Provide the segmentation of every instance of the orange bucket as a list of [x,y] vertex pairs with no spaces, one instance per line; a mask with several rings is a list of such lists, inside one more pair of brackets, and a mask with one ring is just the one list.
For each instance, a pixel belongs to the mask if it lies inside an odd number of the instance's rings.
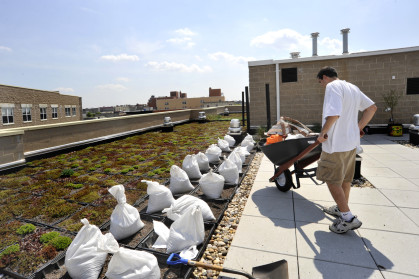
[[283,140],[283,137],[281,135],[275,134],[267,138],[266,145],[279,142]]

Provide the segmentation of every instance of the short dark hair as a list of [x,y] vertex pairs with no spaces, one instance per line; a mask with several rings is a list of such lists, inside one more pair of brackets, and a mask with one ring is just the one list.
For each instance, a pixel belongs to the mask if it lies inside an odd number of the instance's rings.
[[318,72],[317,77],[319,79],[323,79],[323,75],[327,75],[326,76],[331,78],[336,77],[338,77],[337,71],[334,68],[327,66],[325,67],[324,67]]

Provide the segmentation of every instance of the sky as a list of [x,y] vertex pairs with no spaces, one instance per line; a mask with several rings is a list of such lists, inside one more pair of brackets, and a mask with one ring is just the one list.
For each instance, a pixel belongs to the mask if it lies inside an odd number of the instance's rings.
[[241,100],[242,92],[249,83],[248,61],[290,59],[290,52],[299,51],[302,58],[312,56],[312,44],[311,33],[319,31],[318,46],[318,55],[342,55],[342,38],[341,29],[350,28],[348,37],[349,53],[419,46],[419,36],[417,32],[419,25],[419,0],[344,0],[326,1],[296,0],[291,1],[273,0],[166,0],[0,0],[0,84],[45,90],[58,91],[62,94],[81,96],[84,108],[133,104],[145,104],[151,96],[169,96],[170,91],[181,91],[191,97],[208,97],[209,88],[220,88],[227,100]]

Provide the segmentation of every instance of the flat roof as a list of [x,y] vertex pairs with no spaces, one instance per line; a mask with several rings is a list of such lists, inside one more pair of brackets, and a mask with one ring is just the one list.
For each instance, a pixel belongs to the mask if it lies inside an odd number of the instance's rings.
[[334,59],[342,59],[360,57],[369,56],[382,55],[400,53],[408,52],[419,51],[419,45],[414,47],[400,48],[394,49],[382,50],[362,52],[358,52],[346,54],[338,55],[319,56],[315,56],[299,58],[293,58],[278,60],[268,59],[270,60],[249,61],[247,66],[259,66],[275,64],[293,63],[313,61],[329,60]]

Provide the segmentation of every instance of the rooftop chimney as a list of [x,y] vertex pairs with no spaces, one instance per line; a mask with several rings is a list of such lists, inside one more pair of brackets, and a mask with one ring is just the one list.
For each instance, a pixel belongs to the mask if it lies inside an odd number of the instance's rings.
[[346,29],[342,29],[341,32],[343,36],[343,54],[347,54],[349,53],[348,50],[348,35],[350,28],[344,28]]
[[317,39],[319,35],[319,33],[317,32],[313,33],[311,33],[312,41],[312,56],[318,56],[317,51]]
[[300,52],[291,52],[290,54],[292,59],[296,59],[300,57]]

